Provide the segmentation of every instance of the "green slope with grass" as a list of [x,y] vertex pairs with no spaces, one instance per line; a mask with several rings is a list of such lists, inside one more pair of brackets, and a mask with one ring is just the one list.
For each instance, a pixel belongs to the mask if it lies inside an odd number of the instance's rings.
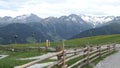
[[[95,36],[83,38],[74,39],[70,40],[66,40],[64,41],[65,45],[65,47],[81,47],[87,45],[95,45],[100,44],[98,45],[102,44],[100,45],[104,44],[113,43],[120,43],[120,34],[116,34],[114,35],[107,35]],[[31,47],[45,46],[45,43],[35,43],[33,44],[12,44],[9,46],[18,47],[28,47],[33,46]],[[58,46],[58,45],[62,46],[62,41],[58,41],[60,42],[51,42],[51,46],[50,44],[51,47]]]
[[25,58],[37,56],[47,53],[48,52],[42,51],[43,52],[38,51],[26,52],[14,52],[2,50],[0,50],[0,56],[1,54],[4,55],[9,55],[9,56],[2,59],[0,59],[0,68],[14,68],[16,66],[21,65],[27,63],[31,61],[34,61],[32,60],[16,60],[20,58]]
[[87,45],[98,45],[102,44],[100,45],[104,44],[115,43],[120,43],[120,34],[115,34],[117,35],[107,35],[95,36],[83,38],[75,39],[66,41],[66,45],[69,46],[75,47],[73,46],[78,47],[79,47]]

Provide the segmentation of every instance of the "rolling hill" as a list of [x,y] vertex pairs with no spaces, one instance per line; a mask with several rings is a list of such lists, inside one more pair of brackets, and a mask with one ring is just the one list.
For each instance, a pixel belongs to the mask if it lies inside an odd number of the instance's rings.
[[92,36],[105,35],[118,34],[120,34],[120,24],[118,23],[111,23],[111,24],[97,28],[91,29],[86,31],[80,32],[82,33],[75,35],[77,36],[71,37],[73,38],[71,39],[76,38],[88,37]]

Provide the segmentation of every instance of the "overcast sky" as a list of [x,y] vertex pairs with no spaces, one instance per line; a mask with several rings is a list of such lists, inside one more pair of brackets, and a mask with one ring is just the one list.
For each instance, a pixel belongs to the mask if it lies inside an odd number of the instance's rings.
[[119,15],[120,17],[120,0],[0,0],[0,15],[1,17],[6,16],[10,16],[14,17],[20,15],[34,13],[32,14],[36,14],[40,17],[44,17],[43,18],[45,17],[52,16],[58,17],[64,15],[74,14],[78,14],[79,16],[79,14],[94,15],[114,15],[118,16]]

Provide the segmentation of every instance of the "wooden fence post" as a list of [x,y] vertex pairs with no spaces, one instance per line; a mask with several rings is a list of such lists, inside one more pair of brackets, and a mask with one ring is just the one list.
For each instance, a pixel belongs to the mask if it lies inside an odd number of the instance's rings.
[[90,46],[90,52],[94,51],[93,50],[93,46]]
[[101,57],[101,46],[99,46],[99,57]]
[[[61,61],[63,54],[62,52],[61,54],[57,55],[57,60],[59,61]],[[64,49],[60,46],[57,46],[56,49],[57,52],[62,51]],[[62,68],[62,64],[57,64],[57,68]],[[61,63],[62,62],[60,62],[60,63]]]
[[85,48],[87,47],[84,47],[83,50],[83,58],[87,57],[86,56],[86,55],[85,52],[86,54],[86,49]]
[[62,51],[64,52],[58,55],[57,56],[58,61],[61,61],[57,64],[57,68],[67,68],[67,66],[65,62],[65,53],[64,44],[64,40],[63,42],[63,46],[57,46],[56,49],[57,52],[64,50]]
[[112,47],[111,48],[112,44],[111,43],[109,46],[109,53],[111,53],[112,49],[111,51]]
[[101,57],[101,46],[97,46],[97,50],[99,54],[99,57]]
[[65,47],[64,41],[65,40],[62,41],[63,45],[63,67],[61,68],[67,68],[67,66],[65,62],[65,49],[64,45]]
[[89,47],[88,47],[83,50],[84,55],[83,53],[83,58],[87,58],[86,57],[88,58],[83,62],[87,62],[88,65],[89,63]]
[[116,44],[111,45],[113,46],[113,49],[115,52],[116,48]]
[[77,49],[75,47],[74,51],[74,55],[77,55],[77,51],[76,53]]
[[107,48],[109,54],[110,52],[110,45],[107,45]]
[[89,57],[90,47],[87,47],[87,64],[89,64],[89,59],[90,61]]
[[62,68],[67,68],[67,64],[65,62],[65,49],[63,52],[63,63]]

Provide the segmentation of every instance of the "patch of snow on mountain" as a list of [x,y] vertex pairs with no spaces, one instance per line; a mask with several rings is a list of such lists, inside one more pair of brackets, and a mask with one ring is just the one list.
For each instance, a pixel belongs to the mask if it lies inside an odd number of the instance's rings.
[[77,22],[77,19],[74,17],[70,17],[68,18],[75,22]]
[[32,14],[27,14],[29,15],[24,15],[18,16],[14,18],[13,17],[13,22],[18,23],[26,23],[27,22],[26,18],[30,16]]
[[115,18],[112,16],[100,16],[102,17],[96,16],[92,16],[82,15],[81,18],[85,21],[89,23],[93,24],[93,26],[95,26],[106,23],[113,20]]
[[16,19],[24,19],[28,17],[28,15],[23,15],[21,16],[17,16]]
[[69,17],[67,20],[66,18],[66,21],[70,21]]
[[75,19],[73,16],[72,21],[77,21],[76,18]]

